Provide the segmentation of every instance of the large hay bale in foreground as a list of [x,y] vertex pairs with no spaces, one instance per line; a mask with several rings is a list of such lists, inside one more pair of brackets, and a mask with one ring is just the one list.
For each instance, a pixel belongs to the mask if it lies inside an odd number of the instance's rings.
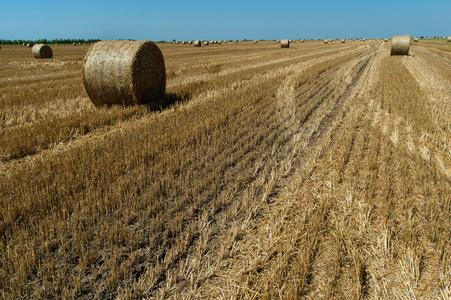
[[409,54],[410,42],[411,36],[409,35],[406,35],[402,36],[393,36],[391,40],[392,45],[391,46],[391,56],[402,55],[407,55]]
[[201,47],[201,43],[202,44],[200,40],[195,40],[197,41],[193,41],[195,42],[193,43],[195,47]]
[[289,48],[290,46],[290,41],[288,39],[284,39],[280,41],[281,47],[282,48]]
[[32,56],[35,58],[52,58],[53,56],[53,52],[50,46],[43,44],[37,44],[32,47]]
[[84,59],[83,72],[83,80],[85,88],[92,102],[97,106],[119,104],[125,105],[142,104],[149,102],[161,96],[165,93],[166,83],[166,76],[164,58],[160,50],[156,44],[151,41],[138,41],[111,40],[107,41],[100,41],[91,46]]

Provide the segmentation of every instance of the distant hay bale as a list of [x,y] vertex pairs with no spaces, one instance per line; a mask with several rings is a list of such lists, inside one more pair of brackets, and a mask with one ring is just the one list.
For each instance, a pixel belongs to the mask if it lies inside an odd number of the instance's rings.
[[76,43],[73,43],[74,46],[76,46]]
[[26,46],[30,48],[34,46],[33,45],[32,43],[28,43]]
[[255,45],[257,43],[259,42],[256,40],[254,40]]
[[193,44],[195,48],[196,47],[201,47],[201,41],[199,40],[195,40]]
[[324,44],[328,44],[328,40],[326,38],[324,41]]
[[37,44],[32,47],[32,56],[35,58],[51,58],[53,57],[53,53],[51,47],[47,45],[43,44]]
[[407,55],[409,54],[410,42],[411,36],[409,35],[406,35],[402,36],[393,36],[391,40],[392,45],[391,46],[391,56],[403,55]]
[[447,42],[451,42],[451,36],[450,36],[448,37],[447,38]]
[[343,39],[342,38],[341,43],[345,43],[345,40]]
[[384,38],[384,42],[388,42],[388,39],[386,38]]
[[414,42],[418,42],[419,40],[420,39],[416,37],[414,38],[413,39]]
[[209,45],[209,42],[208,41],[204,41],[204,45]]
[[282,41],[281,39],[280,45],[281,43],[281,48],[289,48],[290,46],[290,41],[287,39],[283,39]]
[[108,41],[100,41],[91,46],[84,59],[83,72],[83,82],[88,95],[93,103],[97,106],[119,104],[126,106],[146,103],[164,95],[166,87],[166,78],[164,58],[161,51],[156,44],[151,41],[141,41],[112,40]]

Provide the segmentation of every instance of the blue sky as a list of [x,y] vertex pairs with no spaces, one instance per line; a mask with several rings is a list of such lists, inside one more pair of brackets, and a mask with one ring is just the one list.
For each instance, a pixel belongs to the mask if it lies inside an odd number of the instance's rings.
[[249,0],[199,1],[163,0],[158,1],[126,0],[90,0],[67,1],[55,0],[18,0],[4,1],[0,5],[0,39],[81,38],[155,40],[215,40],[244,39],[321,38],[388,37],[407,34],[414,36],[451,36],[451,0],[432,0],[428,1],[408,0],[377,1],[363,0],[348,0],[340,1],[322,0],[318,1],[290,0],[261,1]]

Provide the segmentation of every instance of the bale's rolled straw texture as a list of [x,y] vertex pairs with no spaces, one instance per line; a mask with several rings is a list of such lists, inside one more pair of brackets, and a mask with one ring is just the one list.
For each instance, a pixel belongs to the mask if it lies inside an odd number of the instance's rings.
[[391,56],[402,55],[407,55],[409,54],[410,42],[411,36],[409,35],[406,35],[402,36],[393,36],[391,40],[392,45],[391,46]]
[[163,95],[166,87],[166,78],[164,58],[160,50],[156,44],[151,41],[125,41],[111,40],[109,41],[101,41],[92,45],[85,57],[83,68],[83,80],[86,91],[92,102],[97,106],[119,104],[126,106],[136,104],[143,104]]
[[194,47],[201,47],[201,43],[202,44],[200,40],[195,40],[197,41],[194,41],[193,45],[194,43]]
[[281,43],[281,48],[289,48],[290,46],[290,41],[287,39],[283,39],[282,41],[281,39],[280,45]]
[[37,44],[32,47],[32,56],[35,58],[51,58],[53,57],[53,53],[51,47],[47,45],[43,44]]

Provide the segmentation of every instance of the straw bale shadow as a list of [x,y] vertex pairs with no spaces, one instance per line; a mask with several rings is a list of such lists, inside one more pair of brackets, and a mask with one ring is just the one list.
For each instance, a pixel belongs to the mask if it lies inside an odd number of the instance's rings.
[[143,104],[143,105],[148,107],[150,110],[155,111],[163,111],[169,108],[173,105],[177,103],[184,103],[188,102],[191,98],[191,95],[187,93],[167,93],[162,96],[147,103]]

